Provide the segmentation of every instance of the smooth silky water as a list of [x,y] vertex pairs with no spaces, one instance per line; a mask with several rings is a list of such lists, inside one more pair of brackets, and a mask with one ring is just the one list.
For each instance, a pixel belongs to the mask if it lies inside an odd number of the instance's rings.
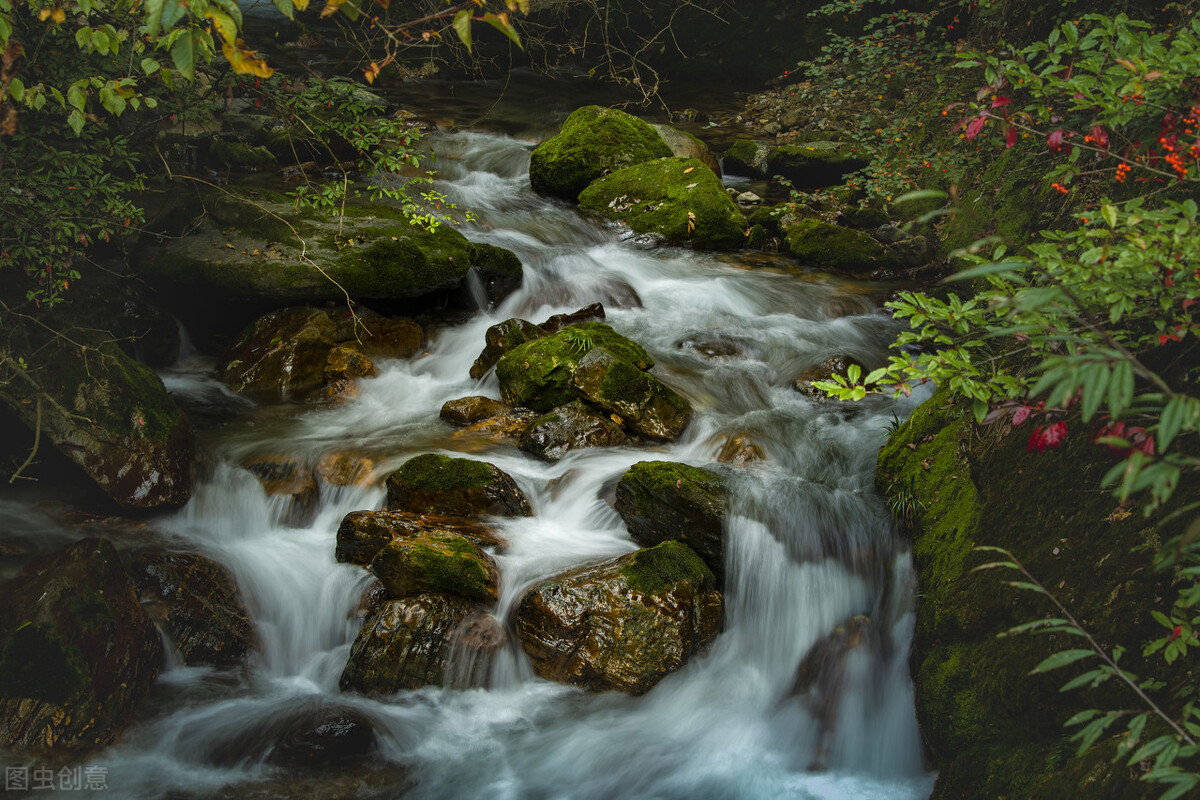
[[[869,365],[882,363],[896,327],[876,306],[883,288],[777,263],[750,267],[740,257],[660,247],[626,237],[528,189],[529,140],[492,133],[465,132],[433,137],[442,190],[478,220],[461,228],[468,237],[512,249],[525,264],[525,286],[496,308],[480,312],[463,325],[434,330],[425,353],[409,361],[380,362],[380,377],[362,382],[360,396],[342,405],[257,408],[227,393],[207,372],[212,363],[190,354],[164,376],[167,386],[206,423],[200,476],[193,501],[158,526],[230,568],[240,584],[258,632],[261,652],[246,668],[230,673],[168,664],[140,722],[115,746],[90,761],[107,769],[109,796],[127,798],[239,796],[237,785],[277,774],[260,764],[213,767],[209,755],[247,729],[311,704],[356,708],[372,721],[380,743],[380,757],[408,779],[360,796],[435,798],[837,798],[919,800],[930,793],[932,778],[924,771],[907,667],[915,588],[909,554],[873,488],[874,463],[887,423],[916,403],[877,399],[851,407],[808,399],[789,387],[798,372],[834,354],[848,354]],[[429,688],[378,701],[339,693],[338,680],[360,622],[355,610],[370,579],[365,569],[334,562],[335,531],[344,513],[383,505],[382,477],[411,456],[429,451],[487,459],[512,475],[529,497],[536,515],[494,524],[509,546],[496,557],[503,574],[497,617],[508,622],[522,594],[535,582],[568,568],[636,549],[605,497],[621,473],[638,460],[663,459],[710,465],[728,435],[745,435],[765,449],[766,459],[743,468],[717,467],[731,479],[725,626],[713,647],[641,697],[586,692],[537,679],[515,640],[492,662],[487,689]],[[699,413],[681,441],[668,445],[576,451],[552,466],[511,448],[482,449],[450,434],[437,415],[443,401],[470,394],[499,395],[495,376],[472,382],[467,373],[490,325],[515,315],[534,321],[600,300],[614,328],[645,345],[657,362],[654,372],[692,401]],[[310,460],[348,450],[370,454],[378,463],[371,488],[324,488],[317,520],[306,530],[280,525],[282,509],[238,463],[253,453],[290,453]],[[862,639],[824,680],[824,709],[792,693],[798,665],[812,646],[860,614],[868,618]],[[708,358],[695,348],[713,340],[732,345],[737,354]],[[0,507],[0,514],[18,517],[25,511]]]

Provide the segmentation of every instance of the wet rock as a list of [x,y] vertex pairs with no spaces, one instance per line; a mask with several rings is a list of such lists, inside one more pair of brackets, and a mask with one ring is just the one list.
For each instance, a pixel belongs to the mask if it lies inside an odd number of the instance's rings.
[[423,531],[412,536],[395,538],[381,549],[371,561],[370,568],[393,596],[400,598],[429,593],[446,593],[485,603],[494,603],[498,597],[499,571],[494,561],[466,537],[451,532]]
[[209,161],[218,168],[230,168],[254,171],[277,166],[277,162],[273,154],[266,147],[245,144],[237,141],[217,139],[211,143],[209,151]]
[[187,665],[208,664],[221,667],[234,667],[255,649],[255,636],[250,617],[233,576],[226,568],[211,559],[196,553],[173,553],[161,550],[147,550],[135,554],[131,560],[130,572],[140,600],[152,620],[164,629],[181,661]]
[[768,177],[766,158],[770,148],[766,143],[745,139],[739,139],[725,152],[722,163],[725,171],[730,174],[762,178]]
[[373,362],[355,347],[344,345],[338,345],[329,350],[324,371],[325,380],[331,383],[342,380],[352,380],[361,378],[376,377],[379,373]]
[[597,302],[584,307],[574,312],[553,315],[536,327],[549,334],[555,333],[568,326],[588,322],[603,322],[607,317],[602,303]]
[[767,457],[761,446],[743,436],[734,436],[727,439],[716,456],[716,460],[721,463],[725,463],[740,467],[759,460],[763,460]]
[[509,250],[484,243],[472,243],[470,253],[472,268],[480,280],[487,300],[493,305],[498,304],[519,288],[523,282],[523,266],[518,257]]
[[276,716],[246,720],[238,732],[220,742],[207,753],[205,760],[218,766],[233,766],[240,763],[262,763],[291,770],[313,772],[364,761],[377,751],[378,746],[371,722],[361,711],[320,702],[308,702],[304,708],[288,710]]
[[497,620],[464,598],[437,594],[426,594],[390,601],[363,625],[352,647],[349,659],[339,682],[342,689],[373,695],[388,695],[429,685],[462,688],[485,685],[492,657],[504,645],[506,638],[503,627]]
[[835,355],[805,370],[793,382],[793,387],[796,391],[814,398],[823,399],[828,396],[812,384],[816,381],[826,381],[832,379],[835,375],[846,376],[851,365],[857,365],[864,375],[866,372],[861,363],[848,355]]
[[888,226],[889,218],[886,212],[879,208],[868,206],[866,207],[851,207],[843,209],[838,216],[837,221],[839,225],[865,230],[874,230],[882,226]]
[[588,401],[607,412],[618,415],[630,429],[647,438],[669,441],[677,439],[690,423],[693,412],[687,400],[657,379],[602,347],[594,347],[578,364],[572,375],[571,387]]
[[889,257],[898,267],[915,268],[924,266],[932,260],[934,253],[934,248],[924,235],[916,235],[890,245],[886,248]]
[[772,150],[767,157],[767,172],[772,175],[781,175],[791,181],[797,189],[806,190],[822,188],[842,183],[845,176],[867,166],[868,162],[854,153],[852,144],[838,141],[814,141],[799,145],[786,145]]
[[471,379],[479,380],[509,351],[527,342],[541,338],[547,334],[540,327],[521,319],[513,318],[489,327],[485,335],[485,347],[470,369]]
[[0,327],[5,331],[6,353],[13,363],[22,358],[27,366],[0,383],[0,403],[19,424],[10,427],[28,430],[31,445],[34,431],[40,429],[40,447],[54,449],[83,472],[123,510],[146,510],[176,507],[186,502],[192,491],[191,467],[196,438],[190,424],[152,370],[128,357],[105,332],[63,327],[63,337],[0,312]]
[[706,358],[714,358],[735,357],[743,355],[743,347],[741,343],[718,335],[709,335],[702,334],[689,336],[677,342],[676,347],[693,351]]
[[370,458],[362,454],[347,452],[325,454],[320,460],[314,472],[319,480],[332,486],[342,487],[347,486],[364,486],[370,483],[376,463]]
[[707,145],[695,136],[667,125],[659,124],[650,125],[660,136],[671,152],[672,156],[679,158],[693,158],[702,162],[716,175],[720,177],[722,173],[720,163]]
[[485,420],[504,415],[511,412],[512,408],[499,401],[483,396],[471,396],[448,401],[442,405],[439,416],[442,420],[454,426],[463,427]]
[[587,106],[576,110],[564,122],[558,134],[539,145],[531,154],[530,177],[533,190],[540,194],[551,195],[573,202],[590,183],[608,171],[654,159],[671,156],[671,150],[655,129],[645,122],[623,111]]
[[163,663],[160,634],[138,602],[134,588],[113,546],[103,539],[83,539],[54,554],[32,561],[19,576],[0,586],[0,747],[17,750],[71,752],[92,750],[110,744],[129,723]]
[[280,519],[280,523],[292,527],[305,527],[313,522],[317,510],[320,493],[315,473],[307,466],[290,455],[269,455],[246,462],[242,466],[257,477],[267,496],[285,498],[286,508]]
[[389,601],[396,599],[378,579],[373,579],[364,590],[354,611],[353,615],[355,619],[363,620],[372,616],[381,610],[382,606]]
[[748,191],[736,195],[735,202],[742,207],[753,207],[761,205],[763,199],[753,192]]
[[615,690],[641,695],[711,642],[720,624],[723,603],[712,573],[686,545],[671,541],[654,548],[639,551],[599,564],[575,569],[535,585],[523,596],[516,613],[516,632],[537,673],[542,678],[598,690]]
[[534,420],[519,444],[521,449],[549,462],[556,462],[573,450],[591,447],[617,446],[625,443],[627,438],[619,426],[610,419],[598,414],[577,402],[556,409]]
[[421,515],[405,512],[381,511],[354,511],[344,517],[336,534],[336,561],[368,566],[380,551],[397,538],[407,538],[435,534],[451,534],[460,535],[480,546],[504,546],[504,541],[489,526],[471,518],[432,514]]
[[518,447],[533,422],[538,417],[537,413],[526,409],[516,409],[512,412],[480,421],[453,433],[450,438],[455,448],[464,452],[480,452],[496,446],[509,446]]
[[455,458],[434,454],[425,454],[409,460],[387,478],[387,509],[423,513],[436,513],[465,516],[532,516],[532,510],[527,499],[510,476],[490,463],[462,458]]
[[807,264],[852,273],[861,273],[889,267],[893,262],[884,248],[870,236],[860,231],[841,227],[817,219],[809,218],[801,220],[788,230],[785,237],[786,248],[791,255]]
[[687,244],[706,249],[735,249],[742,246],[746,227],[744,216],[725,191],[720,179],[698,159],[665,158],[641,163],[618,170],[596,180],[580,193],[579,200],[582,209],[607,219],[625,224],[638,233],[655,235],[675,244]]
[[619,334],[607,325],[595,321],[571,326],[550,336],[519,346],[508,353],[496,364],[502,398],[511,406],[522,406],[544,413],[577,399],[571,388],[571,376],[579,363],[592,348],[601,347],[631,364],[639,371],[653,367],[653,360],[639,344]]
[[905,230],[899,226],[885,221],[873,229],[870,234],[875,240],[885,245],[894,244],[908,239],[910,235]]
[[360,309],[359,314],[362,324],[357,330],[351,329],[347,331],[344,317],[342,328],[339,332],[339,341],[349,341],[357,336],[354,346],[356,350],[369,359],[400,359],[409,358],[421,352],[425,339],[424,332],[420,325],[411,319],[403,317],[386,317]]
[[305,307],[297,307],[272,312],[261,317],[243,332],[226,353],[216,375],[234,391],[271,399],[301,397],[320,388],[325,382],[325,368],[331,350],[338,342],[338,327],[327,311]]
[[725,519],[728,513],[728,501],[724,479],[708,470],[673,462],[654,461],[636,463],[622,477],[616,487],[614,507],[625,523],[634,541],[643,546],[650,547],[666,541],[682,541],[698,554],[719,581],[723,580],[725,565]]

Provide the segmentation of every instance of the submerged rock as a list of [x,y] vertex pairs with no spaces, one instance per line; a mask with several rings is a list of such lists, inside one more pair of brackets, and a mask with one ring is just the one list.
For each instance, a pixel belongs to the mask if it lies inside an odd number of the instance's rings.
[[642,371],[632,364],[616,356],[603,347],[594,347],[579,362],[571,377],[571,387],[582,397],[605,411],[618,415],[626,425],[640,435],[651,439],[671,441],[679,438],[691,420],[693,412],[688,401],[656,378]]
[[713,249],[734,249],[743,245],[746,226],[744,216],[726,192],[719,178],[698,159],[665,158],[641,163],[618,170],[595,181],[579,194],[580,208],[608,219],[625,223],[636,232],[660,236],[669,242]]
[[819,364],[808,368],[795,378],[793,382],[793,388],[800,393],[819,399],[829,397],[823,391],[812,385],[816,381],[827,381],[836,376],[846,376],[851,365],[856,366],[866,374],[861,363],[852,357],[845,355],[836,355],[827,358]]
[[476,452],[488,449],[494,446],[519,446],[537,416],[536,412],[525,409],[515,409],[511,412],[479,421],[453,433],[450,437],[455,448],[467,452]]
[[766,459],[766,454],[761,446],[744,436],[739,435],[728,438],[721,447],[716,456],[718,462],[731,464],[735,466],[744,466],[755,461]]
[[443,533],[460,535],[481,546],[503,545],[503,540],[488,526],[471,518],[431,514],[422,515],[405,512],[381,511],[354,511],[344,517],[336,533],[336,561],[368,566],[380,551],[395,539]]
[[387,509],[424,513],[435,513],[466,516],[532,516],[532,510],[527,499],[510,476],[490,463],[426,453],[409,460],[387,478]]
[[271,455],[246,462],[243,466],[257,478],[268,496],[286,499],[286,508],[280,518],[280,524],[292,527],[305,527],[313,522],[318,506],[320,492],[315,473],[306,465],[289,455]]
[[130,572],[142,606],[153,620],[163,628],[181,661],[186,665],[208,664],[221,667],[232,667],[244,660],[255,648],[254,629],[233,575],[224,567],[211,559],[196,553],[174,553],[162,550],[147,550],[135,554],[131,561]]
[[130,721],[163,663],[161,636],[137,600],[134,588],[113,546],[104,539],[83,539],[54,554],[31,562],[19,576],[0,586],[0,745],[7,749],[42,751],[87,751],[111,744]]
[[421,531],[410,536],[394,538],[375,555],[370,565],[371,570],[394,597],[401,598],[428,593],[446,593],[485,603],[494,603],[498,598],[499,571],[494,561],[475,544],[462,535],[447,531]]
[[666,541],[680,541],[690,546],[701,558],[719,580],[723,579],[725,564],[725,519],[728,513],[728,502],[725,481],[721,476],[697,467],[673,462],[651,461],[634,464],[617,483],[614,507],[625,523],[633,539],[642,546],[650,547]]
[[615,690],[641,695],[711,642],[719,629],[723,603],[712,573],[686,545],[672,541],[648,550],[642,550],[600,564],[578,568],[535,585],[523,596],[516,613],[516,632],[539,677],[596,690]]
[[235,734],[220,741],[205,754],[205,761],[220,766],[233,766],[240,763],[263,763],[293,771],[319,771],[343,765],[364,762],[379,749],[371,721],[358,710],[319,702],[310,702],[300,709],[290,708],[277,716],[246,720]]
[[671,150],[656,130],[647,123],[623,111],[591,105],[576,110],[564,122],[558,134],[539,145],[531,154],[530,177],[532,187],[536,193],[555,196],[573,202],[588,185],[607,171],[654,159],[672,156]]
[[349,659],[340,679],[340,688],[372,695],[388,695],[429,685],[462,688],[485,685],[492,657],[507,642],[503,626],[493,617],[463,598],[442,594],[423,594],[388,602],[362,626],[352,647]]
[[320,459],[314,471],[317,478],[327,484],[338,487],[367,485],[370,481],[375,467],[374,460],[362,454],[350,452],[328,453]]
[[520,445],[521,449],[549,462],[558,461],[570,451],[583,448],[622,445],[628,440],[625,434],[615,422],[585,407],[582,403],[576,402],[556,409],[534,420],[522,439]]

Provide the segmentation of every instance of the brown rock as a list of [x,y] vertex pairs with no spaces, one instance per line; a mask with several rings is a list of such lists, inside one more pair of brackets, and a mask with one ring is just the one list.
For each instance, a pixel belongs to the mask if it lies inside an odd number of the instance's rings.
[[406,512],[380,511],[356,511],[345,515],[338,529],[335,557],[340,562],[368,566],[380,551],[395,539],[413,537],[431,533],[450,533],[460,535],[481,546],[504,546],[504,540],[485,524],[469,518],[432,514],[422,515]]
[[342,452],[328,454],[322,457],[315,470],[316,477],[327,484],[334,486],[363,486],[370,483],[376,465],[372,459],[357,453]]
[[348,345],[337,345],[329,351],[324,371],[325,378],[330,383],[341,380],[350,380],[378,376],[378,371],[373,362],[355,347]]
[[571,313],[557,314],[536,326],[548,334],[554,333],[570,325],[591,321],[603,322],[607,317],[602,303],[596,302]]
[[494,603],[498,598],[499,571],[494,561],[475,544],[465,537],[454,532],[426,530],[407,537],[395,538],[381,549],[371,562],[370,568],[393,596],[400,598],[429,593],[450,594],[485,603]]
[[387,510],[410,511],[416,513],[436,513],[463,516],[532,516],[532,510],[527,499],[510,476],[490,463],[462,458],[455,458],[434,454],[427,454],[412,458],[387,478]]
[[866,373],[860,362],[849,356],[843,355],[837,355],[826,359],[819,364],[807,369],[794,379],[793,388],[797,391],[815,398],[822,399],[828,396],[825,393],[813,386],[813,382],[828,380],[835,375],[845,376],[851,365],[856,365]]
[[526,320],[511,318],[488,328],[485,337],[485,347],[470,369],[470,378],[477,380],[483,377],[500,359],[503,355],[520,345],[547,335],[542,329]]
[[362,354],[371,359],[398,359],[409,358],[421,352],[425,342],[424,332],[420,325],[411,319],[403,317],[388,318],[373,314],[364,314],[363,319],[363,328],[358,331],[358,340],[355,345]]
[[307,307],[296,307],[272,312],[260,318],[242,333],[227,352],[216,375],[234,391],[271,399],[302,397],[320,388],[325,381],[324,371],[329,352],[338,340],[338,326],[326,311]]
[[499,445],[517,447],[538,415],[534,412],[527,409],[517,409],[510,413],[480,421],[453,433],[450,438],[455,448],[467,452],[478,452]]
[[440,418],[449,424],[460,427],[471,425],[478,422],[510,413],[512,409],[500,401],[477,395],[450,400],[443,404],[440,413]]
[[670,441],[678,439],[692,419],[692,408],[684,398],[656,378],[640,370],[637,366],[618,357],[602,347],[594,347],[580,360],[571,377],[571,388],[586,400],[607,412],[617,414],[633,431],[647,438]]
[[280,523],[292,527],[305,527],[313,522],[316,513],[319,497],[319,490],[314,471],[287,454],[262,457],[244,464],[245,468],[257,477],[268,496],[279,496],[287,499],[287,507],[281,516]]
[[627,442],[627,437],[615,422],[587,408],[581,403],[573,403],[556,409],[534,420],[521,440],[521,449],[549,462],[556,462],[573,450],[591,447],[618,446]]
[[735,466],[744,466],[752,462],[765,459],[765,453],[760,446],[744,436],[732,436],[725,441],[715,459],[719,462],[731,464]]

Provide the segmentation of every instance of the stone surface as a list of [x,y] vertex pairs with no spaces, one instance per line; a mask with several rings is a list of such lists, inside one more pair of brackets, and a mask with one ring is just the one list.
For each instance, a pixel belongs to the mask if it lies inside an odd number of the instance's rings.
[[336,345],[329,350],[323,372],[325,380],[330,383],[340,380],[351,380],[378,376],[378,371],[371,359],[364,355],[358,347],[347,345]]
[[596,302],[570,313],[554,314],[536,327],[549,334],[554,333],[568,326],[586,322],[603,322],[606,318],[606,313],[602,303]]
[[507,641],[503,626],[493,617],[465,599],[448,595],[426,594],[389,601],[363,625],[352,647],[349,659],[340,679],[341,689],[379,696],[429,685],[462,688],[485,685],[492,657]]
[[257,478],[268,496],[286,499],[286,507],[280,517],[281,524],[293,527],[305,527],[312,523],[318,507],[320,492],[315,474],[313,470],[293,456],[281,454],[260,457],[246,462],[242,465]]
[[708,470],[674,462],[652,461],[636,463],[624,474],[617,485],[614,506],[626,525],[634,541],[643,546],[650,547],[665,541],[682,541],[702,558],[719,580],[723,579],[725,567],[725,520],[728,513],[728,500],[724,479]]
[[595,347],[579,361],[571,377],[571,388],[588,401],[607,412],[618,415],[628,427],[640,435],[651,439],[671,441],[679,438],[691,420],[693,412],[688,401],[656,378],[640,370],[634,365],[618,357],[603,347]]
[[146,550],[137,553],[131,558],[130,572],[141,603],[151,619],[164,630],[180,661],[186,665],[210,665],[230,668],[240,663],[255,649],[255,631],[233,575],[224,567],[211,559],[196,553],[175,553],[162,550]]
[[651,124],[652,128],[656,131],[670,150],[673,157],[682,158],[693,158],[703,162],[716,176],[721,177],[721,164],[706,144],[696,137],[686,132],[664,124]]
[[499,571],[494,561],[475,544],[462,535],[447,531],[423,531],[411,536],[395,538],[380,549],[371,562],[370,569],[393,596],[399,598],[429,593],[442,593],[490,604],[498,600]]
[[797,189],[806,190],[816,189],[841,184],[846,175],[868,166],[868,160],[855,154],[851,143],[835,141],[814,141],[799,145],[786,145],[771,150],[767,157],[766,167],[768,175],[781,175],[791,181]]
[[766,455],[761,446],[744,436],[732,436],[725,441],[715,458],[718,462],[730,464],[736,466],[744,466],[753,462],[765,459]]
[[459,427],[465,427],[489,419],[507,414],[512,410],[509,406],[497,400],[483,396],[471,396],[448,401],[441,408],[439,416],[444,422]]
[[603,563],[573,570],[534,585],[523,597],[516,612],[516,632],[539,677],[596,690],[616,690],[634,694],[644,693],[710,643],[719,629],[723,603],[712,573],[685,544],[670,542],[651,549],[638,551]]
[[20,575],[0,587],[0,745],[6,749],[64,753],[91,750],[111,744],[131,720],[163,663],[161,637],[137,599],[134,588],[113,546],[104,539],[82,539],[54,554],[32,561]]
[[387,478],[387,509],[423,513],[435,513],[466,516],[529,516],[533,513],[527,499],[510,476],[490,463],[462,458],[455,458],[434,454],[425,454],[409,460]]
[[628,439],[618,424],[577,402],[556,409],[534,420],[520,442],[521,449],[549,462],[558,461],[571,451],[583,448],[623,445]]
[[339,339],[339,327],[325,310],[306,307],[297,307],[271,312],[259,318],[240,335],[227,351],[216,375],[234,391],[266,399],[302,397],[320,388],[325,382],[325,368],[331,351]]
[[725,171],[730,174],[762,178],[768,177],[766,165],[766,157],[770,147],[765,143],[747,139],[739,139],[723,154],[723,166]]
[[507,446],[518,447],[538,414],[528,409],[516,409],[509,413],[480,421],[454,432],[450,438],[454,448],[463,452],[470,453],[482,452],[498,446]]
[[458,534],[481,546],[501,546],[505,543],[489,526],[471,518],[432,514],[420,515],[407,512],[379,511],[354,511],[344,517],[336,533],[336,561],[368,566],[380,551],[395,539],[435,534]]
[[810,218],[799,221],[787,231],[785,238],[786,249],[792,256],[809,265],[853,273],[868,273],[874,270],[889,267],[894,263],[883,246],[867,234],[853,229],[840,227],[820,220]]
[[314,470],[316,477],[323,482],[332,486],[363,486],[370,483],[375,467],[374,459],[360,453],[348,452],[336,452],[323,455]]
[[521,319],[513,318],[489,327],[485,335],[485,347],[470,369],[471,379],[479,380],[498,362],[503,355],[522,344],[546,336],[545,331],[532,323]]
[[698,159],[665,158],[645,162],[618,170],[596,180],[579,194],[580,208],[609,220],[626,224],[635,232],[659,236],[669,242],[711,249],[734,249],[742,246],[746,227],[744,216],[726,192],[719,178]]
[[301,701],[300,706],[263,719],[247,719],[236,732],[212,746],[205,755],[206,762],[221,766],[232,766],[242,763],[263,763],[292,771],[313,772],[325,770],[343,765],[363,763],[377,751],[378,745],[370,720],[359,710],[317,701]]

